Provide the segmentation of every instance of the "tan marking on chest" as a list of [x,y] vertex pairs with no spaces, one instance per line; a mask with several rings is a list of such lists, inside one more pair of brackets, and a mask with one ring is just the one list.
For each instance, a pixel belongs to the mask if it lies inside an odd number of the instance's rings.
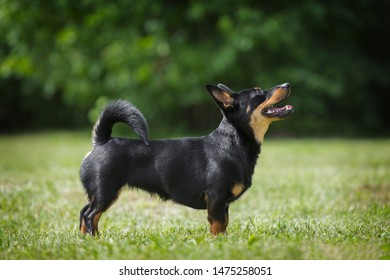
[[245,189],[243,185],[244,184],[238,183],[236,184],[232,187],[231,191],[234,197],[237,197],[242,194]]

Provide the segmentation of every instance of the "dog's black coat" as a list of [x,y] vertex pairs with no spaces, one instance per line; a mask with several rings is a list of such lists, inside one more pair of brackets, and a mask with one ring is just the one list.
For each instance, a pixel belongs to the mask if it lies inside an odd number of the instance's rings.
[[[285,84],[264,92],[258,88],[244,90],[237,94],[223,85],[214,86],[208,85],[207,88],[222,111],[223,118],[218,128],[208,135],[204,137],[148,141],[148,125],[141,113],[132,103],[121,100],[109,104],[102,112],[100,118],[94,127],[93,138],[94,148],[83,160],[80,172],[81,181],[87,192],[89,201],[80,214],[80,227],[82,232],[96,233],[98,221],[102,213],[108,209],[116,199],[121,188],[126,185],[144,190],[152,194],[156,194],[164,200],[170,200],[197,209],[208,209],[208,219],[211,225],[211,231],[214,235],[225,231],[228,221],[228,208],[230,203],[242,195],[252,184],[252,176],[260,150],[261,143],[256,139],[255,126],[251,123],[252,115],[263,102],[271,99],[274,91],[282,88],[289,93],[289,85]],[[112,126],[118,122],[126,123],[138,134],[141,140],[135,140],[111,137]],[[292,113],[292,108],[288,113],[280,111],[279,118],[284,118]]]

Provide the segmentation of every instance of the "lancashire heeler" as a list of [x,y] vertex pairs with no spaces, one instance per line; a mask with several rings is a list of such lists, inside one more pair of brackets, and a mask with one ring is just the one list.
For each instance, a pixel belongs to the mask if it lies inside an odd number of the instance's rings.
[[[279,108],[274,106],[290,96],[290,85],[285,83],[264,91],[258,87],[241,90],[238,94],[223,84],[205,86],[222,112],[223,118],[219,126],[207,136],[190,138],[148,141],[148,126],[141,112],[133,104],[122,100],[114,101],[103,110],[93,129],[93,149],[83,160],[80,172],[81,181],[87,193],[89,202],[82,208],[80,215],[80,229],[82,233],[98,234],[98,221],[102,214],[115,202],[122,187],[127,186],[144,190],[152,194],[157,194],[162,200],[170,200],[197,209],[207,209],[210,232],[214,235],[225,232],[228,224],[228,214],[229,204],[239,198],[252,184],[252,177],[263,139],[270,123],[289,117],[293,112],[293,108],[290,104]],[[122,122],[130,126],[139,136],[140,140],[111,137],[113,124]]]

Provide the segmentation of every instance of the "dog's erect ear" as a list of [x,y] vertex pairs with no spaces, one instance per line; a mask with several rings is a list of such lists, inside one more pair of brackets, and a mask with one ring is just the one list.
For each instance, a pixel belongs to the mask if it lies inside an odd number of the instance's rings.
[[220,83],[216,86],[219,86],[217,87],[233,95],[235,92],[227,86],[223,84]]
[[218,86],[210,85],[209,84],[205,86],[214,99],[219,107],[223,109],[233,108],[234,94],[234,93],[231,89],[226,86],[222,84],[218,84]]

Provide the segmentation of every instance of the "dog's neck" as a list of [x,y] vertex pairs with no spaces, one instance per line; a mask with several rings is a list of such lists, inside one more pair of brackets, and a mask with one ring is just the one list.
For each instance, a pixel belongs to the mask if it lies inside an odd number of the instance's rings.
[[258,154],[260,151],[260,144],[255,139],[255,138],[248,133],[239,129],[236,125],[231,122],[224,116],[220,124],[217,129],[212,132],[212,134],[215,133],[229,141],[229,145],[234,144],[232,145],[237,146],[249,152]]
[[231,153],[237,154],[244,167],[247,179],[247,186],[251,186],[251,180],[258,157],[260,153],[261,147],[257,142],[252,139],[248,137],[242,132],[224,116],[218,128],[212,132],[209,136],[218,141],[219,148],[223,149]]

